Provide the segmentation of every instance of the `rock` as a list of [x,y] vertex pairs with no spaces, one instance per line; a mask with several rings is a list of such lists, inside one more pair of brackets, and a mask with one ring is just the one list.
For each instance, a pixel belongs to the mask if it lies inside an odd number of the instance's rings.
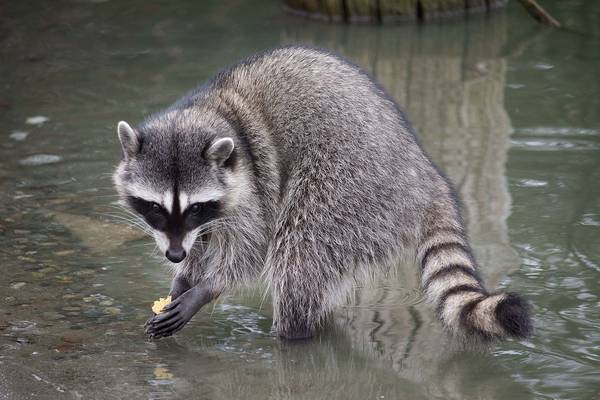
[[95,319],[103,315],[102,311],[96,308],[92,308],[84,311],[83,314],[84,315],[87,317]]
[[40,115],[36,116],[30,117],[26,119],[25,123],[31,125],[41,125],[50,120],[48,117]]
[[8,136],[12,139],[16,141],[22,141],[26,139],[29,133],[24,131],[14,131]]
[[26,282],[14,282],[10,284],[10,288],[13,289],[17,290],[22,288],[22,287],[26,285]]
[[84,331],[80,330],[76,331],[73,331],[65,334],[60,338],[61,340],[56,349],[61,352],[67,352],[75,350],[83,345],[86,341],[90,339],[88,335]]
[[71,283],[73,282],[73,278],[68,276],[62,275],[61,276],[57,276],[56,279],[57,280],[62,283]]
[[25,198],[29,198],[34,196],[35,195],[31,194],[18,193],[13,196],[13,200],[20,200]]
[[40,279],[46,277],[47,274],[57,272],[57,269],[52,267],[46,267],[33,272],[32,273],[32,277],[38,279]]
[[35,330],[36,324],[35,322],[25,320],[21,320],[19,321],[11,321],[10,324],[10,328],[12,331],[21,332],[32,332]]
[[75,250],[62,250],[54,252],[54,256],[55,255],[60,257],[72,254],[76,253],[75,252]]
[[25,166],[36,166],[48,164],[57,163],[63,160],[60,156],[56,155],[46,154],[36,154],[38,155],[33,155],[20,160],[19,163]]
[[73,333],[69,333],[62,336],[61,339],[64,342],[68,343],[77,344],[81,343],[84,339],[85,338],[83,334],[79,334],[74,332]]
[[129,227],[122,225],[84,216],[59,212],[50,212],[49,214],[58,222],[66,227],[77,237],[81,240],[84,246],[94,252],[101,253],[109,252],[116,249],[126,242],[143,238],[145,234]]
[[22,344],[27,344],[31,343],[30,339],[26,337],[19,337],[16,339],[17,343]]
[[170,380],[174,378],[174,376],[167,368],[161,367],[156,367],[153,372],[156,379],[165,380]]
[[53,321],[65,318],[66,317],[62,314],[57,312],[51,311],[47,312],[42,313],[42,317],[46,320]]
[[121,311],[119,308],[115,307],[108,307],[104,309],[106,313],[110,314],[111,315],[117,315],[121,313]]
[[83,276],[83,277],[87,276],[88,277],[92,276],[96,274],[95,270],[91,269],[83,269],[75,272],[75,275],[79,276]]

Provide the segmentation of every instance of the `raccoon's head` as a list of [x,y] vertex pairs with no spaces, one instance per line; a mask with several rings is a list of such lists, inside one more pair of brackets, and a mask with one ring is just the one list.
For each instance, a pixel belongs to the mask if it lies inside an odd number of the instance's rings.
[[170,262],[179,263],[189,254],[199,234],[207,224],[220,216],[225,204],[235,190],[236,174],[236,148],[234,139],[218,127],[195,128],[193,133],[183,133],[179,124],[143,124],[138,130],[131,127],[127,122],[121,121],[118,125],[118,135],[122,148],[123,158],[112,178],[124,204],[141,216],[151,229],[158,246]]

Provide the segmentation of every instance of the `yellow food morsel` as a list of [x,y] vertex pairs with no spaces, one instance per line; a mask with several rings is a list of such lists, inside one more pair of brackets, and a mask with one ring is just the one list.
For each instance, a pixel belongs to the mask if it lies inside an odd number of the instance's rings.
[[160,314],[165,306],[169,304],[171,301],[171,296],[167,296],[166,298],[161,298],[153,303],[152,310],[155,314]]

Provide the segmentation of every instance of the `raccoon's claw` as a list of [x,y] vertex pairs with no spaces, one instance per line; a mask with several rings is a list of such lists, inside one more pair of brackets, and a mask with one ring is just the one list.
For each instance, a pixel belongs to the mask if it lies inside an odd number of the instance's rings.
[[211,300],[210,292],[204,288],[194,287],[184,293],[176,299],[163,308],[164,312],[153,317],[148,320],[145,325],[145,334],[151,339],[164,337],[172,335],[183,328],[189,322],[193,316],[200,308]]
[[149,339],[153,339],[155,337],[154,332],[153,326],[153,322],[156,316],[156,315],[146,321],[144,325],[144,333]]
[[146,329],[146,335],[151,339],[158,339],[164,337],[171,336],[185,326],[187,322],[180,319],[173,319],[173,321],[169,321],[160,327],[155,326],[151,326]]

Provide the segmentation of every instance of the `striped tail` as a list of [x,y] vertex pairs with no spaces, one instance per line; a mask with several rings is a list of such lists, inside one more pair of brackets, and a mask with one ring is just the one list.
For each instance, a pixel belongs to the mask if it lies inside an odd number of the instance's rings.
[[438,316],[445,327],[454,334],[463,338],[498,339],[509,337],[522,338],[529,336],[532,331],[528,303],[517,295],[509,293],[488,293],[479,275],[477,265],[462,229],[444,228],[428,233],[421,242],[417,256],[422,267],[422,284],[426,299],[435,306]]

